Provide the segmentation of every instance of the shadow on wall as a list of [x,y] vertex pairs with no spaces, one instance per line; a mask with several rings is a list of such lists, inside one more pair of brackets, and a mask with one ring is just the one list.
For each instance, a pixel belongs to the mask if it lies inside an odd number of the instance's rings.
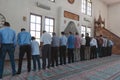
[[74,22],[72,21],[70,21],[64,31],[64,32],[68,34],[70,32],[74,33],[74,35],[77,31],[78,33],[78,31]]

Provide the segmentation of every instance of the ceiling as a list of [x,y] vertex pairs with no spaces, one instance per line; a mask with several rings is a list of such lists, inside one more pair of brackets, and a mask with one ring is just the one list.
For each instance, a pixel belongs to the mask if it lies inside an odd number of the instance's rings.
[[120,0],[101,0],[104,2],[109,5],[116,4],[116,3],[120,3]]

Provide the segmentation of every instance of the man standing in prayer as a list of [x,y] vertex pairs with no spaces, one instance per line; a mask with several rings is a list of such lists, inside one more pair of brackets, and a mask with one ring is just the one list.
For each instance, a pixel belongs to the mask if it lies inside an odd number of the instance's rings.
[[76,55],[74,57],[75,61],[79,61],[80,59],[80,44],[81,42],[80,37],[77,31],[75,34],[75,49],[74,53],[75,51],[74,55]]
[[38,65],[38,70],[42,69],[41,68],[40,57],[40,52],[39,45],[38,41],[34,40],[37,38],[33,37],[30,39],[32,40],[31,43],[32,54],[33,64],[33,71],[36,71],[36,61]]
[[47,68],[50,68],[51,60],[51,44],[52,38],[50,34],[45,31],[43,31],[43,33],[41,37],[40,46],[42,49],[42,68],[45,69],[46,69],[46,60],[47,58],[48,62]]
[[81,34],[81,42],[80,53],[80,57],[81,61],[85,60],[85,49],[86,39],[84,38],[84,34]]
[[52,41],[52,49],[51,58],[52,62],[51,60],[52,66],[53,68],[54,66],[54,64],[55,62],[57,67],[58,65],[58,53],[60,41],[58,35],[57,37],[55,32],[53,32],[52,36],[53,34]]
[[18,33],[17,39],[19,47],[19,52],[20,50],[19,55],[19,59],[18,66],[18,70],[17,74],[21,74],[22,65],[22,61],[25,54],[26,52],[27,54],[27,68],[28,70],[26,71],[30,72],[31,70],[31,36],[29,32],[28,32],[23,28],[22,28],[20,33]]
[[85,36],[86,41],[85,50],[85,58],[86,60],[90,59],[90,40],[91,40],[89,36],[89,33],[86,33],[86,38]]
[[4,62],[6,54],[7,52],[8,54],[9,55],[12,68],[12,75],[13,77],[16,73],[15,66],[14,54],[16,43],[16,35],[15,31],[10,28],[10,24],[7,22],[4,23],[4,28],[0,30],[0,35],[1,35],[0,39],[1,37],[1,50],[2,50],[0,54],[0,79],[2,79],[3,72],[4,68]]
[[67,45],[68,49],[68,63],[71,63],[72,62],[73,64],[74,60],[74,56],[73,49],[74,51],[75,38],[73,34],[71,33],[73,32],[69,32],[70,35],[69,35],[67,43],[68,47]]
[[60,65],[64,64],[62,63],[66,64],[66,51],[67,41],[67,37],[66,37],[64,32],[61,32],[60,43]]

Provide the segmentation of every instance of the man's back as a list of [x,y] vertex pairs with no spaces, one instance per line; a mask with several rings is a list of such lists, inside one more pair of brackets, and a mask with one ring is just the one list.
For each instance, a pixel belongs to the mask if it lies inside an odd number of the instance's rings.
[[60,45],[62,46],[66,46],[67,44],[67,37],[64,35],[63,34],[60,38]]
[[15,45],[16,39],[16,34],[14,30],[10,29],[10,27],[6,27],[2,29],[1,28],[0,32],[2,39],[2,43],[7,44],[5,43],[11,44],[9,43],[14,43]]
[[58,36],[53,36],[52,39],[52,47],[59,47],[59,45],[60,41]]
[[75,37],[72,35],[71,34],[68,38],[68,48],[74,48]]
[[39,43],[37,41],[33,40],[31,43],[32,53],[32,55],[39,55],[40,54],[39,47]]
[[43,45],[50,44],[51,44],[52,38],[50,34],[46,32],[42,35],[41,40],[42,43],[43,41]]
[[18,44],[21,45],[30,44],[31,42],[31,36],[29,32],[23,31],[19,33],[18,36]]
[[86,46],[90,46],[90,37],[88,36],[85,37],[86,41]]

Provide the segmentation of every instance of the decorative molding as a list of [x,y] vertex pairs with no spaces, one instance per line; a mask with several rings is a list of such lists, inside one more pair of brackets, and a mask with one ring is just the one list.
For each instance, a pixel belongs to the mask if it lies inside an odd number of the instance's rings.
[[43,8],[41,9],[51,10],[50,6],[45,5],[38,2],[36,3],[37,7]]
[[66,11],[64,11],[64,17],[75,20],[79,21],[79,15]]
[[84,21],[89,22],[91,22],[89,19],[85,18],[84,17]]
[[3,25],[6,20],[5,16],[4,15],[0,13],[0,28],[4,26]]

